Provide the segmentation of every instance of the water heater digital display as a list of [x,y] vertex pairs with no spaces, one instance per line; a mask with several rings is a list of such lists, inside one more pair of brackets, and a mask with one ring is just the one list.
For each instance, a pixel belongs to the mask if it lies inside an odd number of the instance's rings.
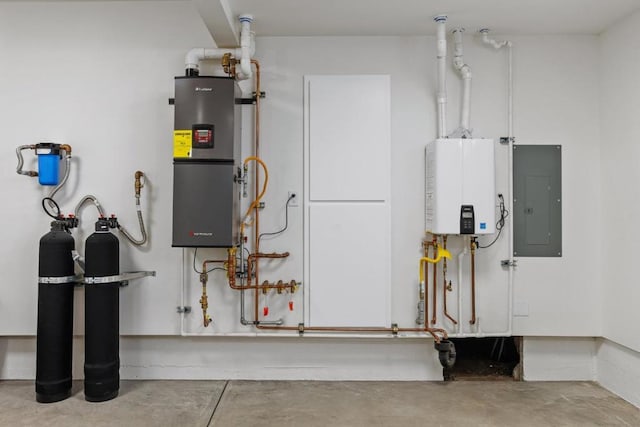
[[192,139],[192,148],[214,148],[214,126],[209,124],[198,124],[193,126]]

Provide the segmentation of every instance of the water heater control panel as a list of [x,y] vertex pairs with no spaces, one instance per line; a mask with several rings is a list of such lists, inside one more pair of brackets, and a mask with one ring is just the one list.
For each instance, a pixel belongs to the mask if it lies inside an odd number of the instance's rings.
[[192,131],[192,147],[200,149],[214,148],[214,125],[208,124],[194,124]]
[[461,205],[460,222],[460,234],[475,234],[475,225],[474,210],[472,205]]

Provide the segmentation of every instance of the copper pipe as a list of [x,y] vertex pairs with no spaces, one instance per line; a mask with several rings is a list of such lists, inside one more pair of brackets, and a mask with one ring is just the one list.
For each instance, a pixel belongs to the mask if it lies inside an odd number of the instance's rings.
[[249,255],[247,260],[248,268],[248,272],[249,278],[251,278],[253,267],[254,261],[256,265],[256,274],[257,272],[257,260],[262,258],[273,259],[285,258],[289,256],[289,252],[285,252],[283,253],[268,253],[270,254],[262,253],[254,253]]
[[[437,264],[433,264],[433,289],[432,314],[431,325],[435,325],[437,321],[437,317],[436,313],[437,309]],[[432,240],[433,256],[434,258],[436,255],[437,236],[434,235]]]
[[244,290],[259,289],[263,291],[263,293],[268,290],[275,289],[281,291],[287,289],[292,293],[296,291],[298,286],[296,282],[293,280],[288,283],[284,283],[278,284],[283,281],[280,281],[277,283],[265,281],[260,285],[244,285],[240,286],[230,283],[230,288],[237,290]]
[[228,249],[227,270],[228,283],[232,289],[235,285],[236,275],[236,253],[237,249],[234,247]]
[[[424,325],[426,329],[428,327],[429,309],[429,279],[428,281],[429,273],[429,263],[425,263],[425,271],[424,278],[425,282],[424,287],[424,293],[420,295],[420,299],[424,301],[424,318],[425,320]],[[429,249],[432,245],[432,242],[425,240],[423,242],[423,257],[429,257]]]
[[[452,321],[456,326],[458,322],[448,313],[447,308],[447,298],[448,286],[446,277],[447,271],[447,260],[445,257],[443,260],[443,309],[445,317]],[[443,237],[443,250],[444,248],[446,251],[447,237],[445,234]]]
[[203,316],[203,324],[205,328],[211,323],[211,317],[207,314],[208,304],[208,298],[206,289],[208,278],[206,271],[201,274],[202,294],[199,302],[200,302],[202,310]]
[[469,323],[473,326],[476,322],[476,306],[475,283],[475,255],[476,243],[474,239],[472,239],[470,244],[471,256],[470,255],[471,263],[471,303],[472,317]]
[[280,258],[285,258],[289,256],[289,252],[282,253],[272,253],[268,254],[262,253],[254,253],[249,255],[247,259],[247,275],[249,284],[252,280],[254,262],[256,267],[256,282],[254,286],[245,287],[244,289],[252,289],[258,286],[257,273],[257,260],[263,258],[275,259]]
[[[263,330],[280,330],[304,332],[338,332],[345,333],[349,332],[380,333],[416,332],[425,332],[430,334],[438,344],[443,339],[448,339],[448,334],[444,329],[436,328],[388,328],[366,327],[315,327],[293,326],[274,326],[257,324],[256,327]],[[436,334],[438,333],[442,334],[442,339]]]
[[61,144],[60,147],[61,150],[65,151],[67,155],[71,155],[72,151],[72,147],[68,144]]
[[208,280],[207,264],[216,263],[225,263],[227,260],[205,260],[202,264],[202,271],[200,275],[200,279],[202,286],[202,294],[199,302],[200,302],[203,314],[203,324],[205,328],[211,323],[211,317],[207,314],[208,304],[208,299],[207,292],[206,288]]

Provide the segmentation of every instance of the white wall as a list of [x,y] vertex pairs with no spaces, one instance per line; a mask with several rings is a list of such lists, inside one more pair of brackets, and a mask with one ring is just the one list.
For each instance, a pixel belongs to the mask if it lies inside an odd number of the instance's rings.
[[640,23],[640,11],[607,30],[601,37],[601,100],[602,154],[600,163],[602,170],[602,182],[601,187],[603,214],[601,226],[603,230],[603,253],[602,300],[604,304],[604,337],[640,352],[640,335],[637,330],[640,323],[640,312],[637,307],[640,302],[640,288],[638,284],[637,261],[640,256],[639,235],[634,227],[640,207],[640,193],[637,189],[640,182],[640,143],[640,86],[637,79],[640,74],[640,35],[637,30]]
[[[45,193],[36,180],[15,174],[16,159],[13,151],[16,146],[46,140],[71,144],[74,149],[74,171],[59,199],[64,211],[69,213],[83,194],[94,193],[109,212],[117,213],[123,224],[138,236],[133,193],[133,173],[138,169],[147,172],[148,180],[143,193],[143,207],[151,237],[149,246],[141,250],[122,243],[121,270],[156,269],[157,279],[146,279],[131,285],[122,298],[122,329],[123,333],[172,334],[178,331],[175,308],[179,299],[180,252],[170,247],[171,166],[173,113],[167,99],[173,96],[173,77],[182,73],[185,52],[193,46],[211,44],[211,38],[196,11],[185,2],[27,3],[0,3],[0,80],[3,155],[0,161],[2,195],[7,201],[6,214],[13,220],[0,244],[0,254],[3,277],[0,286],[0,335],[34,335],[36,322],[38,238],[48,231],[49,220],[42,212],[40,201]],[[96,215],[92,208],[86,207],[82,216],[86,223],[82,231],[74,234],[81,243],[91,231]],[[82,290],[78,290],[77,324],[82,325]],[[32,166],[33,153],[24,152]]]
[[[66,212],[87,192],[98,196],[109,212],[116,212],[128,227],[135,230],[132,174],[140,168],[150,177],[142,197],[152,241],[142,250],[122,244],[122,269],[156,269],[159,276],[131,284],[121,297],[121,330],[124,335],[176,335],[181,327],[175,308],[180,302],[180,282],[185,276],[189,287],[187,302],[195,308],[185,324],[188,332],[210,334],[251,332],[251,328],[238,326],[238,296],[226,288],[221,276],[212,276],[209,288],[213,325],[205,330],[200,326],[197,276],[190,271],[191,251],[183,272],[181,250],[170,248],[172,107],[166,105],[173,92],[173,76],[183,74],[183,53],[193,46],[210,45],[211,40],[193,7],[186,2],[93,3],[0,3],[0,92],[4,101],[0,106],[4,134],[0,173],[8,220],[19,223],[6,229],[0,245],[3,279],[0,283],[0,335],[34,335],[36,319],[37,240],[47,229],[48,221],[39,208],[43,191],[34,180],[15,174],[14,146],[48,139],[74,146],[74,176],[60,199]],[[417,262],[423,230],[424,145],[435,136],[435,82],[434,41],[432,37],[353,37],[345,38],[258,38],[257,57],[261,60],[267,97],[263,104],[263,157],[271,169],[271,182],[261,223],[264,230],[277,229],[282,223],[287,190],[302,191],[302,83],[304,74],[390,74],[391,78],[392,179],[392,319],[402,326],[414,325],[417,288]],[[556,259],[521,259],[515,275],[515,300],[528,306],[529,316],[516,318],[514,334],[547,336],[592,336],[600,334],[599,289],[600,263],[583,261],[599,254],[600,232],[592,224],[600,224],[599,179],[598,39],[590,36],[515,37],[516,133],[520,144],[563,144],[564,257]],[[465,56],[475,72],[472,124],[477,136],[498,138],[505,135],[505,56],[468,38]],[[499,267],[499,260],[507,257],[506,234],[494,247],[478,254],[479,313],[483,332],[504,331],[507,325],[506,272]],[[262,269],[265,279],[302,278],[302,208],[291,208],[289,229],[282,237],[265,242],[263,250],[289,250],[293,256],[280,267]],[[397,340],[380,342],[389,358],[379,359],[380,368],[396,363],[394,357],[424,357],[424,347]],[[276,346],[267,339],[246,342],[245,350],[277,358]],[[450,129],[455,128],[460,83],[450,73]],[[349,364],[360,351],[355,341],[329,340]],[[498,191],[506,194],[506,148],[498,147]],[[251,107],[245,107],[245,155],[251,141]],[[82,290],[77,290],[76,332],[82,333]],[[408,363],[406,371],[419,377],[437,377],[437,365],[420,374]],[[271,313],[285,307],[288,300],[271,296]],[[288,324],[298,324],[300,311],[284,314]],[[339,357],[326,360],[327,369],[341,370]],[[81,218],[93,223],[94,214],[88,207]],[[76,235],[81,242],[91,231],[88,225]],[[202,250],[197,259],[215,253]],[[7,345],[5,360],[14,356]],[[227,341],[216,341],[221,346],[234,346]],[[301,357],[317,351],[309,347]],[[455,284],[455,266],[449,267]],[[574,215],[579,207],[585,215]],[[468,301],[463,314],[468,317]]]
[[637,82],[640,71],[640,36],[637,31],[640,20],[640,11],[614,25],[600,36],[601,62],[600,73],[602,154],[600,164],[602,172],[601,190],[603,211],[601,224],[602,230],[603,264],[601,298],[603,306],[603,335],[606,339],[600,340],[597,354],[599,383],[640,407],[640,333],[638,335],[640,290],[636,268],[640,250],[638,246],[638,234],[633,227],[640,204],[640,194],[637,190],[637,185],[640,181],[640,146],[638,142],[640,135],[640,87]]

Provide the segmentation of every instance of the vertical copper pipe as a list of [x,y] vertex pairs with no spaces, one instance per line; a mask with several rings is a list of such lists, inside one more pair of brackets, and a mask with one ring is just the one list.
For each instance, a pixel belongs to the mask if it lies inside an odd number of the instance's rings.
[[471,303],[472,315],[471,320],[468,322],[473,325],[476,323],[476,306],[475,283],[475,255],[476,243],[474,239],[471,239],[470,247],[471,253],[470,260],[471,258]]
[[[436,311],[437,309],[437,264],[433,264],[433,283],[432,314],[431,325],[435,325],[437,321]],[[434,235],[432,241],[433,255],[434,259],[436,256],[437,236]]]
[[[424,278],[425,282],[424,289],[424,312],[425,310],[424,317],[425,321],[424,322],[425,329],[429,328],[428,327],[429,317],[429,298],[428,294],[429,290],[429,282],[428,278],[429,274],[429,263],[425,262]],[[429,251],[430,242],[425,240],[423,243],[424,252],[423,250],[424,257],[428,257]]]
[[[448,313],[447,308],[447,296],[448,288],[446,276],[447,272],[447,259],[443,257],[443,309],[445,317],[452,321],[456,326],[458,322]],[[443,249],[446,249],[447,243],[447,237],[445,234],[443,237]]]

